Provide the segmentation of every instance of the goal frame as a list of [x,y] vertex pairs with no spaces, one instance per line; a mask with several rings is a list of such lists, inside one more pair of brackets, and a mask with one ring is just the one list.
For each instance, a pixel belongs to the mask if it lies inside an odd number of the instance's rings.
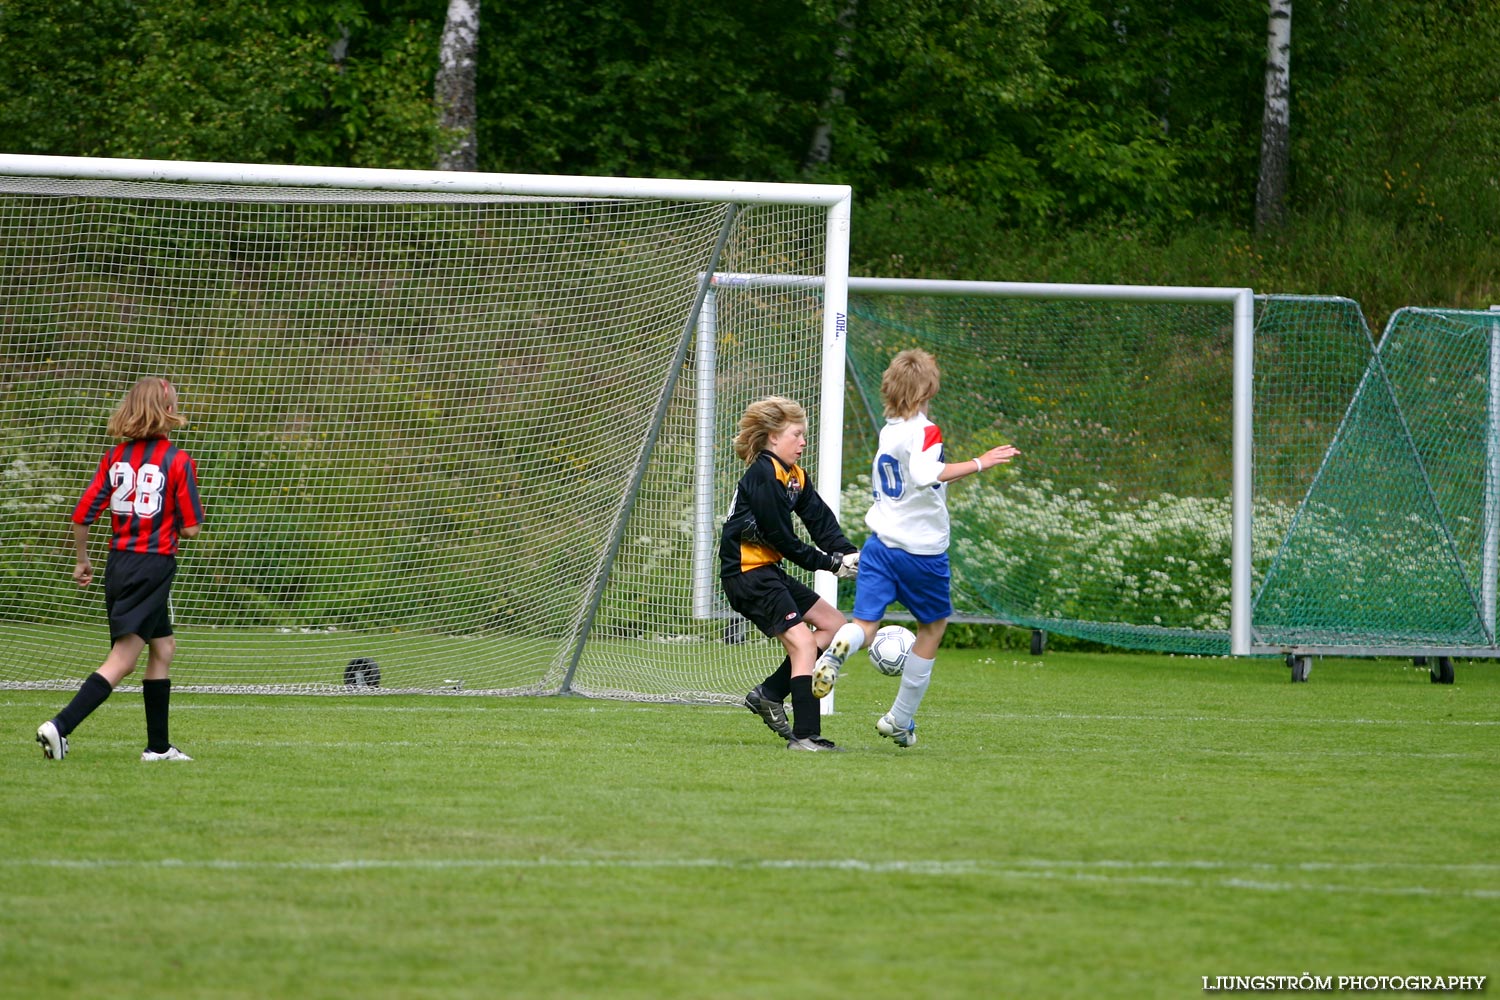
[[[1111,300],[1150,303],[1222,304],[1232,309],[1234,346],[1233,399],[1233,444],[1231,608],[1231,655],[1254,655],[1281,650],[1256,645],[1252,638],[1251,509],[1252,480],[1254,291],[1249,287],[1167,286],[882,278],[850,275],[842,292],[846,310],[848,293],[1067,300]],[[695,567],[695,613],[707,613],[712,553],[712,458],[706,449],[710,445],[700,425]],[[711,344],[714,338],[714,292],[722,287],[822,287],[820,278],[794,279],[769,275],[724,273],[713,275],[708,301],[699,318],[699,344]],[[820,494],[836,506],[841,486],[841,451],[820,450]],[[842,374],[830,384],[830,370],[825,366],[824,405],[821,448],[842,435],[842,426],[830,435],[831,398],[837,398],[837,412],[844,410]],[[712,378],[700,375],[700,398],[712,392]],[[699,411],[712,414],[711,404]]]
[[[1497,629],[1497,602],[1500,598],[1500,492],[1500,395],[1500,305],[1491,305],[1488,312],[1490,333],[1486,358],[1487,379],[1486,385],[1483,474],[1487,483],[1480,515],[1483,541],[1479,569],[1479,622],[1491,640],[1490,646],[1425,644],[1252,643],[1251,654],[1285,654],[1295,680],[1306,681],[1312,655],[1411,658],[1420,665],[1425,658],[1500,659],[1500,633]],[[1405,306],[1393,311],[1379,337],[1362,321],[1361,325],[1372,358],[1360,378],[1360,390],[1374,378],[1390,384],[1380,361],[1383,348],[1404,314],[1483,314],[1476,310]],[[1275,300],[1338,303],[1360,308],[1354,300],[1338,296],[1304,295],[1273,295]],[[1355,392],[1329,448],[1336,446],[1361,392]],[[1451,662],[1442,680],[1438,670],[1433,670],[1433,682],[1452,683]]]

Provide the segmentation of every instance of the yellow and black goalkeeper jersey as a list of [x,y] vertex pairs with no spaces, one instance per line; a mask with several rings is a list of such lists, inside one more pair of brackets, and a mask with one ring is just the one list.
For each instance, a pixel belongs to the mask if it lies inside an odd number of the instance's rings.
[[[738,484],[721,536],[721,576],[728,577],[763,566],[777,564],[784,558],[809,571],[837,571],[842,555],[856,549],[845,537],[835,516],[815,491],[807,474],[799,465],[786,466],[769,451],[762,451],[750,464]],[[791,515],[795,514],[801,520],[815,544],[808,544],[795,533]]]

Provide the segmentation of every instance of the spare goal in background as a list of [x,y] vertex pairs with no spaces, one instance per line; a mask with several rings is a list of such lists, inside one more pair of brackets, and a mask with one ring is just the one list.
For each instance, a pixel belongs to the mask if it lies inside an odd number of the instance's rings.
[[868,501],[868,458],[880,420],[879,377],[889,356],[908,346],[935,352],[945,377],[932,415],[944,430],[950,459],[962,459],[1000,442],[1016,443],[1023,455],[1005,469],[950,486],[956,604],[959,613],[1126,647],[1193,653],[1493,654],[1500,452],[1500,332],[1493,314],[1408,308],[1393,316],[1378,350],[1357,304],[1344,298],[1260,296],[1250,336],[1248,291],[851,279],[850,398],[864,412],[846,428],[845,514],[849,523]]

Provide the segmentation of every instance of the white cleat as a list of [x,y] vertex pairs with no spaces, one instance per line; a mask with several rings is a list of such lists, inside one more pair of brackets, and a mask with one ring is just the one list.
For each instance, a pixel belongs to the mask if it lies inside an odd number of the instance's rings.
[[36,741],[40,744],[46,760],[61,760],[66,756],[68,749],[68,739],[60,734],[54,722],[50,720],[40,726],[36,735]]
[[833,741],[820,737],[794,737],[788,741],[787,748],[794,751],[813,752],[844,752],[844,748],[837,746]]
[[141,759],[144,762],[167,761],[190,761],[194,759],[183,753],[174,746],[169,746],[166,751],[158,753],[148,749],[143,751]]
[[915,730],[915,720],[906,728],[899,727],[891,714],[887,713],[877,721],[876,726],[878,733],[883,737],[892,739],[898,747],[908,748],[914,745],[917,741]]
[[816,661],[813,673],[812,692],[816,698],[826,697],[832,690],[838,678],[843,663],[849,652],[849,643],[845,640],[835,639]]

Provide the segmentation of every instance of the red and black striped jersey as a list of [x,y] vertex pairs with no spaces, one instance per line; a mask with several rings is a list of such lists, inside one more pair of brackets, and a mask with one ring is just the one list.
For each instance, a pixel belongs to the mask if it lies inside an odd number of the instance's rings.
[[125,441],[106,450],[95,474],[72,514],[74,524],[91,525],[107,505],[111,513],[113,533],[109,548],[116,551],[176,555],[180,528],[201,524],[203,516],[193,458],[164,438]]

